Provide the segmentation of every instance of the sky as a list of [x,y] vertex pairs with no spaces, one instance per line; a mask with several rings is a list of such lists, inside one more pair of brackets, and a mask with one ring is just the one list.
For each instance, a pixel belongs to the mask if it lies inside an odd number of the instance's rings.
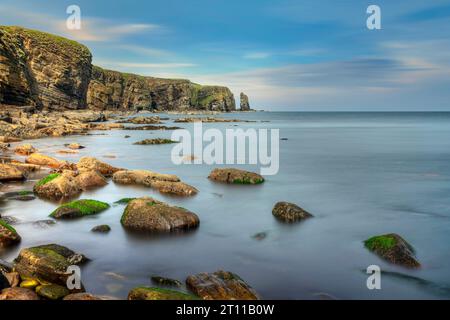
[[[21,26],[58,34],[78,41],[89,47],[93,55],[93,63],[104,68],[150,76],[169,78],[186,78],[198,83],[229,86],[237,99],[241,90],[248,95],[252,108],[277,111],[450,111],[450,0],[303,0],[152,0],[140,1],[86,0],[56,1],[0,0],[0,24]],[[65,26],[68,15],[65,11],[69,5],[78,5],[81,10],[81,30],[70,30]],[[368,5],[379,5],[381,12],[381,30],[369,30],[366,25]]]

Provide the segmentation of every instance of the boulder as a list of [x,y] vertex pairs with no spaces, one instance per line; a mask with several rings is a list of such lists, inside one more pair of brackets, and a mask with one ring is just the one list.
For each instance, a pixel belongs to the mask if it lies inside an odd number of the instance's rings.
[[259,298],[255,291],[237,275],[233,273],[220,270],[213,273],[202,273],[190,276],[186,279],[186,283],[189,289],[201,298],[205,300],[258,300]]
[[239,184],[259,184],[264,182],[264,178],[259,174],[243,170],[231,168],[217,168],[212,170],[208,178],[213,180],[226,183]]
[[15,268],[22,278],[28,278],[37,279],[42,283],[49,283],[58,284],[62,286],[66,286],[68,277],[71,275],[67,273],[66,274],[68,266],[81,264],[87,260],[83,255],[77,253],[63,246],[55,244],[49,244],[40,246],[25,248],[21,250],[18,256],[15,260]]
[[63,300],[102,300],[101,298],[96,296],[89,293],[74,293],[66,296],[65,296]]
[[111,229],[109,225],[98,225],[91,229],[92,232],[104,233],[108,233]]
[[13,166],[9,164],[1,164],[0,162],[0,181],[17,181],[24,180],[25,176],[23,172],[14,166]]
[[80,172],[87,171],[96,171],[103,175],[103,176],[108,177],[112,176],[115,172],[122,170],[122,169],[114,167],[95,158],[91,157],[82,157],[77,164],[77,168]]
[[240,95],[240,107],[241,111],[247,111],[251,110],[248,97],[245,93],[241,92]]
[[15,229],[8,224],[4,221],[0,219],[0,248],[3,248],[11,246],[16,244],[20,242],[21,241],[21,237],[20,236]]
[[81,189],[85,190],[93,188],[105,186],[107,184],[107,180],[101,174],[96,171],[83,171],[75,177],[75,180],[78,185]]
[[275,217],[281,221],[286,222],[294,222],[303,220],[314,216],[295,204],[287,202],[277,202],[273,209],[272,213]]
[[[7,280],[9,284],[10,287],[17,287],[21,281],[20,276],[17,272],[8,272],[10,273],[5,273],[4,276]],[[1,275],[1,271],[0,273]]]
[[67,163],[66,161],[62,161],[42,154],[36,153],[32,153],[31,155],[26,158],[25,162],[31,164],[49,167],[52,168],[59,168],[63,166]]
[[128,300],[198,300],[198,297],[186,293],[173,290],[165,289],[154,287],[138,287],[131,290],[128,295]]
[[61,299],[70,294],[69,290],[64,286],[54,284],[50,284],[48,285],[41,285],[36,288],[36,291],[38,295],[46,299],[53,300],[57,300]]
[[55,200],[71,198],[79,194],[82,190],[79,186],[75,178],[75,173],[68,171],[66,171],[61,174],[59,173],[54,173],[50,174],[37,182],[34,187],[34,192],[40,197]]
[[109,208],[109,204],[100,201],[87,199],[83,199],[81,200],[77,200],[64,204],[60,206],[51,213],[50,216],[56,219],[68,219],[77,218],[85,216],[97,214]]
[[160,285],[167,286],[182,287],[182,283],[181,282],[177,280],[159,276],[152,276],[151,279],[155,284]]
[[159,192],[164,193],[172,194],[182,196],[192,196],[198,193],[198,190],[194,187],[182,182],[160,181],[152,181],[150,185],[150,187],[151,187],[158,190]]
[[368,239],[364,242],[365,247],[379,256],[385,260],[390,262],[396,264],[409,268],[416,268],[420,267],[420,263],[416,260],[415,255],[415,251],[413,247],[405,240],[397,234],[386,234],[372,237]]
[[39,300],[39,298],[37,294],[32,290],[24,288],[18,287],[14,287],[12,288],[7,288],[2,290],[0,294],[0,300]]
[[36,150],[31,144],[25,144],[23,145],[17,146],[14,150],[15,153],[19,155],[27,156],[33,153],[37,152],[37,148]]
[[85,148],[85,147],[77,143],[72,143],[64,145],[66,146],[70,149],[77,150],[77,149],[81,149]]
[[144,197],[130,201],[124,211],[121,220],[122,225],[127,229],[152,232],[169,232],[192,229],[198,227],[199,223],[199,219],[197,215],[183,208],[171,206],[165,203],[161,202],[149,197]]
[[178,141],[174,141],[170,139],[156,138],[154,139],[146,139],[133,143],[136,145],[152,145],[167,144],[178,143]]

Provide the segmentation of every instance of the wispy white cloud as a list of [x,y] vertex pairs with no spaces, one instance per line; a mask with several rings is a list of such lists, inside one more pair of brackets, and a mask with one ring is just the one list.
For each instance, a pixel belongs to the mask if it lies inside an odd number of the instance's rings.
[[251,52],[253,53],[248,53],[244,55],[244,58],[247,59],[265,59],[271,56],[271,54],[267,52]]

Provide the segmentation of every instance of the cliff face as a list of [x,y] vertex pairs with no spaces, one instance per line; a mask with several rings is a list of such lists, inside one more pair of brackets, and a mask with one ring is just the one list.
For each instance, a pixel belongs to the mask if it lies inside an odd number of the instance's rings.
[[86,94],[91,75],[91,54],[86,47],[76,42],[49,34],[17,27],[0,27],[0,102],[7,104],[24,105],[33,105],[39,108],[58,109],[62,108],[75,109],[83,108],[86,104]]
[[127,110],[186,110],[190,109],[228,111],[235,110],[234,96],[228,88],[216,86],[203,86],[184,80],[161,79],[111,71],[96,67],[91,64],[92,57],[90,51],[84,46],[74,41],[42,32],[16,27],[0,27],[0,104],[23,105],[32,105],[39,108],[52,109],[82,109],[86,108],[104,110],[108,109]]
[[247,111],[251,110],[249,102],[248,96],[242,92],[240,94],[240,107],[241,111]]
[[107,109],[140,110],[144,109],[151,110],[188,110],[193,109],[206,110],[229,111],[235,110],[235,104],[233,95],[229,89],[225,87],[213,86],[202,86],[183,79],[161,79],[117,72],[103,69],[94,66],[87,96],[88,108],[103,110]]

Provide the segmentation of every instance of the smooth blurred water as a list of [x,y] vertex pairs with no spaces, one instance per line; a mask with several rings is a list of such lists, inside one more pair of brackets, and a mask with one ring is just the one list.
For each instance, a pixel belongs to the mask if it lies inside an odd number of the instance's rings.
[[[205,165],[173,165],[170,159],[171,145],[142,146],[131,143],[145,138],[170,137],[171,131],[106,131],[96,135],[41,139],[30,141],[40,152],[75,162],[83,155],[93,156],[118,167],[133,169],[146,169],[178,175],[184,181],[198,188],[200,194],[190,198],[164,196],[148,188],[116,185],[111,181],[106,187],[83,193],[80,198],[93,198],[111,203],[121,198],[149,195],[172,204],[187,208],[199,215],[201,222],[199,229],[190,233],[161,236],[137,235],[124,230],[119,222],[124,206],[117,205],[96,216],[72,221],[58,221],[56,225],[43,228],[33,226],[32,221],[45,219],[58,204],[37,199],[29,202],[9,201],[3,204],[1,215],[18,217],[19,223],[14,226],[23,238],[20,246],[0,253],[0,258],[13,259],[21,248],[46,243],[58,243],[83,253],[93,260],[82,268],[83,282],[89,292],[124,298],[133,286],[151,284],[150,276],[155,274],[183,280],[190,274],[224,269],[237,273],[267,299],[319,299],[322,292],[340,299],[430,298],[445,299],[450,298],[450,113],[290,113],[257,112],[219,115],[223,117],[258,120],[250,123],[239,123],[240,128],[280,128],[280,137],[289,139],[280,143],[280,170],[276,176],[268,176],[264,184],[255,186],[240,186],[215,183],[206,178],[213,167]],[[422,269],[409,270],[386,263],[365,249],[362,241],[371,236],[391,232],[399,233],[415,247]],[[273,218],[271,211],[275,203],[282,200],[296,203],[313,214],[314,218],[298,224],[284,225]],[[372,264],[379,265],[384,272],[381,290],[367,290],[365,269]],[[86,146],[79,154],[62,156],[56,153],[63,145],[75,141]],[[33,177],[26,183],[3,186],[2,191],[29,188],[44,172]],[[109,224],[113,230],[107,234],[92,233],[89,229],[99,224]],[[205,123],[203,128],[236,128],[234,123]],[[260,241],[251,237],[258,232],[267,232],[267,237]],[[193,124],[174,124],[191,130]],[[257,172],[258,166],[239,166]],[[174,125],[170,119],[166,125]],[[103,156],[114,155],[113,159]]]

